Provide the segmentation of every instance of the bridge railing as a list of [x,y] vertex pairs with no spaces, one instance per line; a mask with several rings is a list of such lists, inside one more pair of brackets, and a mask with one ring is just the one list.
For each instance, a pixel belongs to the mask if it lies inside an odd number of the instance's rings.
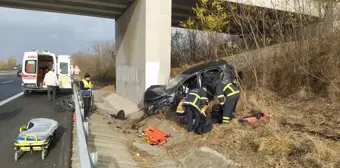
[[74,85],[73,83],[74,101],[75,105],[76,123],[77,135],[73,136],[77,136],[78,142],[79,161],[80,165],[81,168],[94,168],[97,162],[97,152],[93,153],[89,153],[88,146],[88,138],[89,134],[88,129],[88,123],[84,118],[84,109],[82,104],[82,100],[80,96],[80,91],[75,83]]

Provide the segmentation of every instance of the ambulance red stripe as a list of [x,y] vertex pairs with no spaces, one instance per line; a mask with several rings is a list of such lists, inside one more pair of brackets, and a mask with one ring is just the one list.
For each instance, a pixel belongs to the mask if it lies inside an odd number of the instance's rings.
[[36,79],[37,75],[22,75],[22,78],[23,80]]

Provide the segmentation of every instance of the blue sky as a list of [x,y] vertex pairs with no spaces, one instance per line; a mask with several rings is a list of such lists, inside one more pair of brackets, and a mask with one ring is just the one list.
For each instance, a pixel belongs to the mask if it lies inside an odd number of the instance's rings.
[[23,53],[26,51],[34,49],[46,49],[57,54],[69,54],[81,50],[85,46],[89,46],[93,41],[113,40],[115,31],[114,26],[114,20],[83,16],[54,13],[6,8],[0,7],[0,59],[6,59],[12,55],[21,61]]

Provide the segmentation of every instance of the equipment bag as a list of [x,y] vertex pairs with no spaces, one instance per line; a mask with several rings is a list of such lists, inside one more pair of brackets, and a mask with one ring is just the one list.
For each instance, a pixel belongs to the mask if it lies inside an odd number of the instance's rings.
[[269,115],[265,113],[259,112],[254,116],[245,117],[239,121],[242,123],[248,123],[255,122],[261,119],[264,119],[269,118]]

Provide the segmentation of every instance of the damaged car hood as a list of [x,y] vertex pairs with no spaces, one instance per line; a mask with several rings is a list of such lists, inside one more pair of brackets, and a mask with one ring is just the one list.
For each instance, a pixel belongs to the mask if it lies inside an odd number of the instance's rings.
[[150,87],[149,87],[145,93],[145,100],[151,100],[158,99],[167,95],[169,94],[166,91],[166,86],[164,85],[155,85]]

